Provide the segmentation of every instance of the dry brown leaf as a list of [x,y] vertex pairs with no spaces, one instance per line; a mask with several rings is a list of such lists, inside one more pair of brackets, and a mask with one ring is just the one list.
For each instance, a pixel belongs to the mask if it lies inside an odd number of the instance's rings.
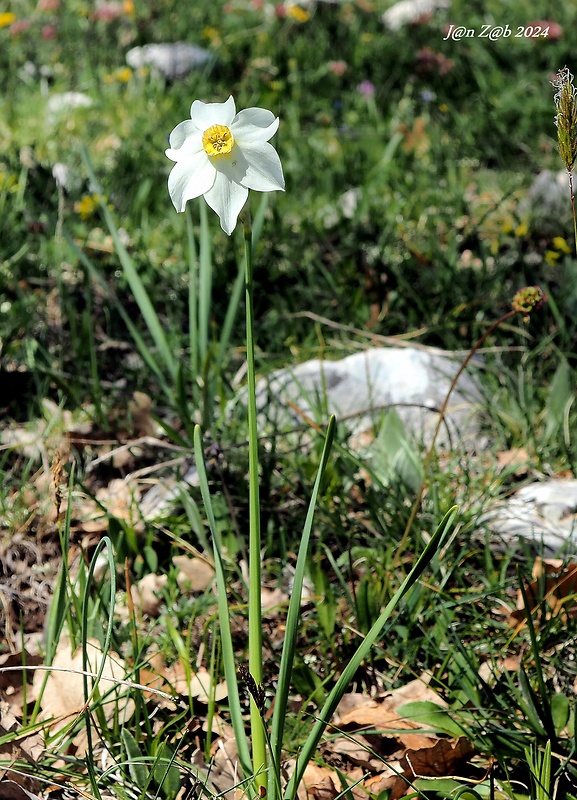
[[[36,666],[42,663],[42,658],[37,654],[31,654],[27,646],[23,657],[23,652],[13,653],[7,653],[0,655],[0,669],[7,668],[21,667],[25,663],[27,667]],[[0,671],[0,690],[3,694],[10,693],[22,687],[25,673],[30,675],[30,670],[19,669],[11,671]]]
[[[234,731],[231,725],[226,722],[219,714],[215,714],[211,719],[211,733],[216,735],[224,740],[228,740],[234,737]],[[208,723],[208,719],[206,716],[202,722],[201,729],[204,733],[209,733]]]
[[331,768],[317,765],[313,763],[309,763],[305,769],[302,781],[298,791],[298,796],[299,800],[333,800],[341,791],[337,773]]
[[157,425],[154,421],[151,414],[153,406],[152,399],[145,393],[136,390],[133,394],[133,399],[129,403],[129,410],[131,414],[134,433],[139,436],[153,436],[157,434]]
[[392,707],[396,709],[402,705],[409,702],[432,702],[445,708],[449,705],[433,690],[429,688],[428,684],[431,678],[430,673],[425,673],[418,679],[416,679],[394,690],[390,694],[390,700]]
[[355,709],[366,705],[367,701],[373,699],[367,697],[366,693],[354,692],[350,692],[343,695],[338,705],[336,712],[335,722],[340,724],[340,719],[343,715],[347,714]]
[[371,747],[367,739],[360,734],[356,734],[349,737],[338,737],[330,742],[330,751],[339,755],[347,759],[356,765],[375,772],[382,766],[382,761],[372,754]]
[[135,584],[132,585],[130,589],[132,600],[135,607],[145,614],[151,617],[157,617],[159,613],[163,600],[161,593],[163,588],[166,586],[168,579],[167,575],[158,575],[154,573],[150,573]]
[[400,760],[388,762],[385,769],[377,775],[367,778],[363,783],[363,787],[370,795],[375,796],[386,790],[391,791],[390,800],[397,800],[406,794],[412,781],[420,777],[446,777],[458,774],[461,765],[473,755],[475,750],[466,739],[462,738],[458,740],[440,739],[433,741],[429,740],[428,747],[407,750]]
[[96,493],[96,500],[88,496],[84,495],[74,499],[73,512],[75,519],[79,520],[83,531],[89,533],[97,533],[108,529],[108,514],[127,520],[137,528],[141,522],[141,517],[139,509],[139,502],[141,498],[141,493],[136,480],[112,479],[108,485],[100,488]]
[[[8,755],[10,760],[24,759],[35,766],[45,751],[45,747],[43,739],[40,733],[32,733],[27,735],[19,735],[17,739],[0,746],[0,755]],[[0,702],[0,737],[20,732],[21,726],[17,718],[13,713],[10,704],[6,702]]]
[[14,780],[3,779],[0,772],[0,800],[41,800],[41,798],[36,794],[26,789]]
[[122,479],[113,479],[107,486],[99,489],[96,494],[96,499],[109,513],[118,518],[131,521],[135,521],[139,519],[139,509],[138,504],[140,500],[140,490],[136,482]]
[[[370,700],[365,705],[355,708],[335,721],[335,727],[342,728],[352,725],[370,728],[381,731],[387,728],[395,728],[400,719],[397,713],[384,702],[380,702],[375,700]],[[418,727],[413,722],[408,727]]]
[[[539,596],[542,591],[548,607],[548,616],[554,617],[560,614],[565,614],[572,618],[577,618],[577,563],[566,563],[559,559],[547,559],[536,557],[532,572],[534,580],[526,588],[530,609],[532,613],[537,609]],[[517,608],[511,615],[515,624],[526,619],[527,611],[520,589],[517,598]]]
[[262,586],[261,591],[261,602],[262,610],[266,612],[274,610],[278,610],[281,606],[288,604],[289,596],[279,588],[272,590]]
[[80,409],[73,412],[62,408],[51,400],[45,398],[42,402],[42,410],[44,418],[32,420],[23,425],[14,425],[4,428],[0,433],[0,442],[4,445],[20,450],[30,459],[42,461],[46,472],[49,472],[49,454],[60,448],[67,451],[69,435],[73,433],[79,436],[86,436],[91,432],[93,425],[93,412],[91,408]]
[[513,448],[513,449],[497,452],[496,457],[499,471],[506,469],[518,476],[525,475],[532,460],[531,456],[526,448]]
[[177,661],[165,671],[166,678],[170,685],[172,690],[181,695],[194,697],[204,704],[208,703],[211,692],[214,692],[214,699],[218,702],[228,696],[227,686],[225,681],[220,682],[214,687],[211,686],[211,677],[209,672],[204,667],[200,667],[195,674],[191,675],[190,686],[187,677],[187,673],[181,661]]
[[190,696],[196,698],[201,702],[208,703],[211,695],[213,695],[216,703],[228,696],[228,689],[225,681],[222,681],[213,687],[211,684],[211,677],[209,671],[202,667],[194,674],[191,681],[189,692]]
[[[368,800],[366,792],[364,788],[363,781],[366,775],[366,770],[365,770],[359,766],[347,770],[346,776],[349,786],[350,786],[349,793],[355,800]],[[380,769],[383,766],[381,761],[379,765]]]
[[[51,720],[50,727],[53,732],[60,730],[81,713],[84,708],[83,657],[81,647],[72,655],[69,643],[65,643],[56,654],[41,697],[41,719]],[[126,671],[120,656],[111,651],[106,657],[99,687],[99,695],[106,698],[98,702],[107,720],[112,720],[116,711],[120,713],[122,723],[130,718],[134,711],[134,701],[122,699],[128,693],[128,688],[117,683],[125,678]],[[91,639],[87,641],[88,671],[98,673],[103,656],[99,641]],[[73,740],[77,755],[81,756],[86,752],[87,742],[85,730],[81,730]],[[34,677],[33,688],[35,697],[39,697],[45,676],[44,670],[37,670]],[[89,689],[93,684],[94,678],[88,678]]]
[[427,733],[413,732],[406,733],[400,732],[395,734],[395,738],[400,745],[399,754],[408,751],[417,751],[429,749],[435,745],[438,740],[438,736],[434,733]]
[[474,754],[475,750],[471,743],[464,737],[457,740],[438,739],[432,747],[408,750],[401,760],[401,765],[404,769],[404,774],[412,780],[417,777],[445,777],[457,774],[461,765]]
[[362,784],[370,796],[378,796],[387,789],[391,792],[390,796],[391,800],[396,800],[406,793],[407,786],[406,782],[399,776],[400,771],[400,763],[392,760],[382,772],[365,780]]
[[204,592],[213,581],[215,574],[214,567],[205,559],[197,556],[191,557],[184,555],[178,555],[173,557],[173,562],[179,571],[176,578],[179,588],[184,592]]
[[240,778],[239,773],[238,753],[236,741],[233,737],[229,739],[218,739],[212,746],[212,758],[209,779],[212,790],[220,794],[226,800],[241,800],[245,796],[241,787],[237,786]]
[[82,531],[89,533],[99,533],[108,530],[108,517],[106,511],[101,508],[91,497],[85,496],[81,496],[73,498],[73,515],[75,519],[79,520]]
[[[431,675],[425,674],[420,678],[416,679],[401,687],[376,697],[369,697],[365,694],[359,693],[349,693],[345,694],[338,705],[334,722],[335,727],[341,727],[348,724],[367,725],[386,727],[393,727],[388,723],[399,718],[395,710],[407,702],[433,702],[444,708],[448,705],[436,692],[429,688],[428,683]],[[411,725],[411,727],[419,728],[418,722]]]
[[516,656],[510,656],[494,661],[486,661],[482,663],[478,671],[479,676],[488,684],[493,685],[498,679],[501,674],[505,672],[516,672],[520,669],[521,659],[517,654]]
[[410,702],[434,702],[443,708],[447,705],[427,684],[431,676],[426,675],[396,690],[373,698],[357,693],[346,694],[339,705],[334,724],[335,728],[353,730],[357,728],[366,729],[364,735],[354,734],[349,737],[337,737],[326,744],[323,752],[328,761],[335,757],[345,763],[339,767],[352,784],[352,773],[360,767],[366,773],[374,773],[363,781],[359,789],[371,796],[377,796],[386,790],[390,792],[391,800],[405,796],[411,780],[418,776],[430,777],[456,774],[458,765],[472,754],[473,748],[465,739],[454,741],[430,732],[427,725],[403,718],[398,712],[399,707]]

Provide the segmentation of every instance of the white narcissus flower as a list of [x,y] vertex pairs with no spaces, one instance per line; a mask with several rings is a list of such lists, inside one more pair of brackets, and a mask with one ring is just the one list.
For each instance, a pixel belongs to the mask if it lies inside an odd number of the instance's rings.
[[170,146],[166,151],[167,157],[176,162],[168,178],[169,193],[177,212],[183,212],[187,201],[203,195],[208,204],[219,216],[222,228],[229,236],[236,225],[238,216],[247,199],[249,189],[260,191],[284,190],[285,185],[281,162],[276,151],[269,141],[278,129],[279,121],[270,111],[259,108],[248,108],[237,113],[233,96],[223,103],[206,103],[196,100],[191,105],[191,119],[180,123],[172,132],[169,139]]

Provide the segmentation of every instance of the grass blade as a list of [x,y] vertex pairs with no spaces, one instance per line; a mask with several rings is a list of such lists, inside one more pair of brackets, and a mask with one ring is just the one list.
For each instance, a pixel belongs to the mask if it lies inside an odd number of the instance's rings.
[[148,329],[154,341],[160,356],[169,374],[173,377],[176,372],[176,363],[157,314],[132,259],[123,244],[119,236],[117,227],[103,197],[103,193],[91,164],[87,151],[82,147],[82,157],[94,190],[98,195],[102,212],[113,241],[115,249],[126,278]]

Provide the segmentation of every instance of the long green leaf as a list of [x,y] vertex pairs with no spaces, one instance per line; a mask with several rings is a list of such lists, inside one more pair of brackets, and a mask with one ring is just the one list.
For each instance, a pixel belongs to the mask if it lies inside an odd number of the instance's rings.
[[[261,523],[259,465],[259,437],[257,417],[256,385],[253,266],[252,259],[252,238],[249,214],[243,222],[245,265],[245,302],[246,324],[247,397],[249,483],[249,558],[248,649],[249,673],[258,687],[263,681],[263,646],[261,590]],[[266,774],[268,753],[266,735],[262,717],[262,709],[257,706],[256,698],[252,694],[250,702],[251,735],[253,770],[259,794],[266,791]]]
[[447,533],[452,527],[457,511],[456,505],[448,511],[405,580],[374,624],[344,670],[327,699],[299,755],[297,765],[285,791],[285,797],[289,800],[295,796],[306,767],[316,750],[323,734],[345,692],[364,658],[368,655],[374,643],[381,633],[397,605],[406,593],[411,589],[436,553]]
[[[309,545],[313,525],[314,513],[324,471],[326,467],[335,433],[336,421],[332,415],[327,428],[324,446],[307,514],[299,547],[290,602],[287,615],[285,636],[282,651],[271,731],[271,749],[275,765],[280,764],[288,698],[295,655],[301,604],[302,591]],[[274,790],[273,783],[269,780],[269,797]]]
[[241,766],[245,779],[252,774],[251,758],[249,746],[242,716],[242,712],[238,690],[238,684],[227,597],[227,586],[222,553],[222,546],[212,506],[205,466],[200,426],[196,426],[194,433],[194,444],[196,464],[199,478],[199,484],[213,541],[213,552],[217,586],[217,598],[225,678],[228,690],[229,708]]
[[221,373],[225,354],[228,350],[233,326],[238,310],[242,296],[242,291],[244,287],[245,273],[245,266],[243,261],[239,258],[238,272],[230,297],[224,321],[222,325],[218,347],[216,368],[219,374]]
[[[517,571],[518,574],[519,586],[526,614],[527,629],[529,634],[535,669],[539,690],[540,699],[542,706],[542,712],[541,722],[549,737],[553,742],[557,742],[557,737],[551,711],[550,698],[541,665],[542,654],[538,642],[532,615],[531,607],[525,585],[519,567]],[[527,680],[527,685],[530,685]]]
[[[105,661],[110,649],[111,639],[114,628],[114,611],[116,596],[116,569],[112,544],[109,536],[104,536],[97,545],[91,560],[86,581],[86,587],[82,607],[82,661],[85,710],[84,716],[87,739],[87,751],[85,759],[92,789],[96,797],[100,800],[101,796],[99,789],[94,766],[95,762],[92,739],[92,730],[91,711],[89,705],[94,695],[98,693],[100,680],[106,665]],[[102,650],[102,657],[90,693],[88,686],[88,675],[86,674],[89,669],[87,644],[88,634],[89,589],[100,553],[106,547],[107,553],[110,587],[110,596],[108,612],[108,623]]]

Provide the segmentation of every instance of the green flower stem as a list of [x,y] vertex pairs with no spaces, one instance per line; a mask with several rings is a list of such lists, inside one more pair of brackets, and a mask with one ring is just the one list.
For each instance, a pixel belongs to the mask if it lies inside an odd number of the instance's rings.
[[[261,561],[259,477],[258,444],[254,331],[253,296],[252,233],[249,212],[243,214],[243,222],[245,261],[246,333],[248,381],[249,497],[249,671],[257,686],[261,685],[263,676],[262,659]],[[267,777],[266,770],[267,762],[266,739],[263,720],[259,709],[251,695],[250,708],[253,769],[255,774],[255,781],[258,792],[266,792]]]
[[188,304],[189,326],[189,342],[191,377],[194,381],[199,373],[198,327],[197,315],[198,316],[198,281],[199,264],[194,233],[193,222],[190,206],[187,206],[185,216],[186,228],[188,247],[188,262],[189,266],[188,279]]

